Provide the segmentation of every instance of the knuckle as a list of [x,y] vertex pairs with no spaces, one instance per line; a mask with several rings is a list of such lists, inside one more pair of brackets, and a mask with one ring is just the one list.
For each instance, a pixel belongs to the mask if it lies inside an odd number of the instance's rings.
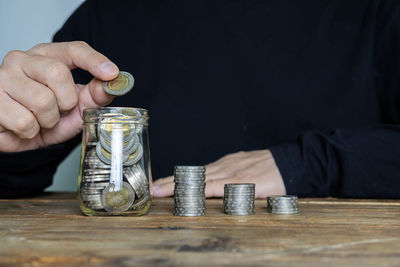
[[47,54],[45,53],[48,48],[51,44],[47,43],[41,43],[39,44],[38,44],[32,47],[28,52],[31,51],[31,52],[35,52],[41,54]]
[[34,117],[35,116],[28,114],[30,115],[24,115],[17,118],[14,125],[15,127],[15,131],[20,134],[24,136],[29,135],[30,132],[31,134],[32,129],[34,129],[36,125],[36,121]]
[[56,62],[52,62],[47,68],[47,72],[48,82],[51,83],[54,81],[61,82],[65,81],[68,77],[69,73],[69,69],[62,63],[57,61]]
[[78,98],[75,94],[74,96],[67,100],[67,101],[65,100],[60,103],[59,104],[61,110],[66,111],[71,110],[77,106],[78,104]]
[[58,123],[59,119],[60,118],[59,113],[55,113],[58,114],[54,116],[44,124],[42,125],[43,127],[51,129],[52,128]]
[[40,95],[36,96],[35,103],[35,113],[37,113],[46,112],[50,110],[56,105],[56,101],[52,92],[48,91],[46,92],[42,92]]
[[22,51],[18,50],[13,50],[9,52],[5,55],[5,56],[3,60],[3,64],[6,64],[14,62],[24,56],[26,54]]
[[86,42],[82,41],[72,41],[74,42],[70,42],[70,48],[73,49],[79,49],[89,47],[89,46]]

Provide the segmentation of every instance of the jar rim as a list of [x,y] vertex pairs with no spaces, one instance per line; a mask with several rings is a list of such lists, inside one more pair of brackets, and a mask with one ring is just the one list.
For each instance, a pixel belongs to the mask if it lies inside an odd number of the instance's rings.
[[148,114],[148,110],[142,108],[128,107],[100,107],[96,108],[88,108],[83,110],[83,119],[84,123],[89,122],[87,123],[97,122],[99,118],[103,118],[108,116],[112,118],[112,114],[121,114],[129,116],[132,120],[140,120],[142,123],[147,121],[149,118]]

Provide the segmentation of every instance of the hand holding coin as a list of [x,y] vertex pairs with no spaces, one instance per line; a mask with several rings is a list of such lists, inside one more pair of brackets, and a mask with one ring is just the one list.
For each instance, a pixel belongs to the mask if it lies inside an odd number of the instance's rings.
[[[113,96],[105,92],[102,85],[103,81],[109,81],[115,79],[119,72],[118,67],[106,57],[92,48],[84,42],[71,42],[40,44],[27,51],[12,51],[6,55],[0,67],[0,152],[13,152],[22,151],[64,142],[77,135],[82,130],[82,113],[84,108],[93,108],[109,104],[112,100]],[[79,68],[90,72],[94,77],[87,85],[76,85],[69,70]],[[120,83],[118,78],[111,84],[111,88]]]

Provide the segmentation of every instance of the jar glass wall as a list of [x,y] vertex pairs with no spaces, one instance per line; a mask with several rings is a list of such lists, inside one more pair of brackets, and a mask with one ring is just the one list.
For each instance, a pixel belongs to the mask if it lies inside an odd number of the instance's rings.
[[148,113],[146,109],[115,107],[104,107],[102,108],[84,110],[84,122],[82,140],[82,149],[79,175],[78,180],[78,199],[82,212],[87,215],[116,215],[137,216],[145,214],[149,209],[151,202],[150,189],[152,178],[151,174],[150,153],[148,135]]

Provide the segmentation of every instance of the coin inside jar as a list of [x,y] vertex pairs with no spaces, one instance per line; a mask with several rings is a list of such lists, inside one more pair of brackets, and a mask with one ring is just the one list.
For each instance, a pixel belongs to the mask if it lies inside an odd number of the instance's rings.
[[119,96],[123,95],[127,93],[133,88],[134,84],[134,77],[129,73],[124,71],[120,71],[118,76],[114,79],[110,81],[107,81],[103,82],[103,87],[104,91],[111,95]]
[[102,195],[102,204],[104,208],[108,212],[112,212],[116,213],[125,211],[129,209],[132,205],[135,199],[135,195],[133,190],[131,186],[127,182],[123,182],[123,185],[120,191],[114,191],[115,185],[111,183],[103,190]]

